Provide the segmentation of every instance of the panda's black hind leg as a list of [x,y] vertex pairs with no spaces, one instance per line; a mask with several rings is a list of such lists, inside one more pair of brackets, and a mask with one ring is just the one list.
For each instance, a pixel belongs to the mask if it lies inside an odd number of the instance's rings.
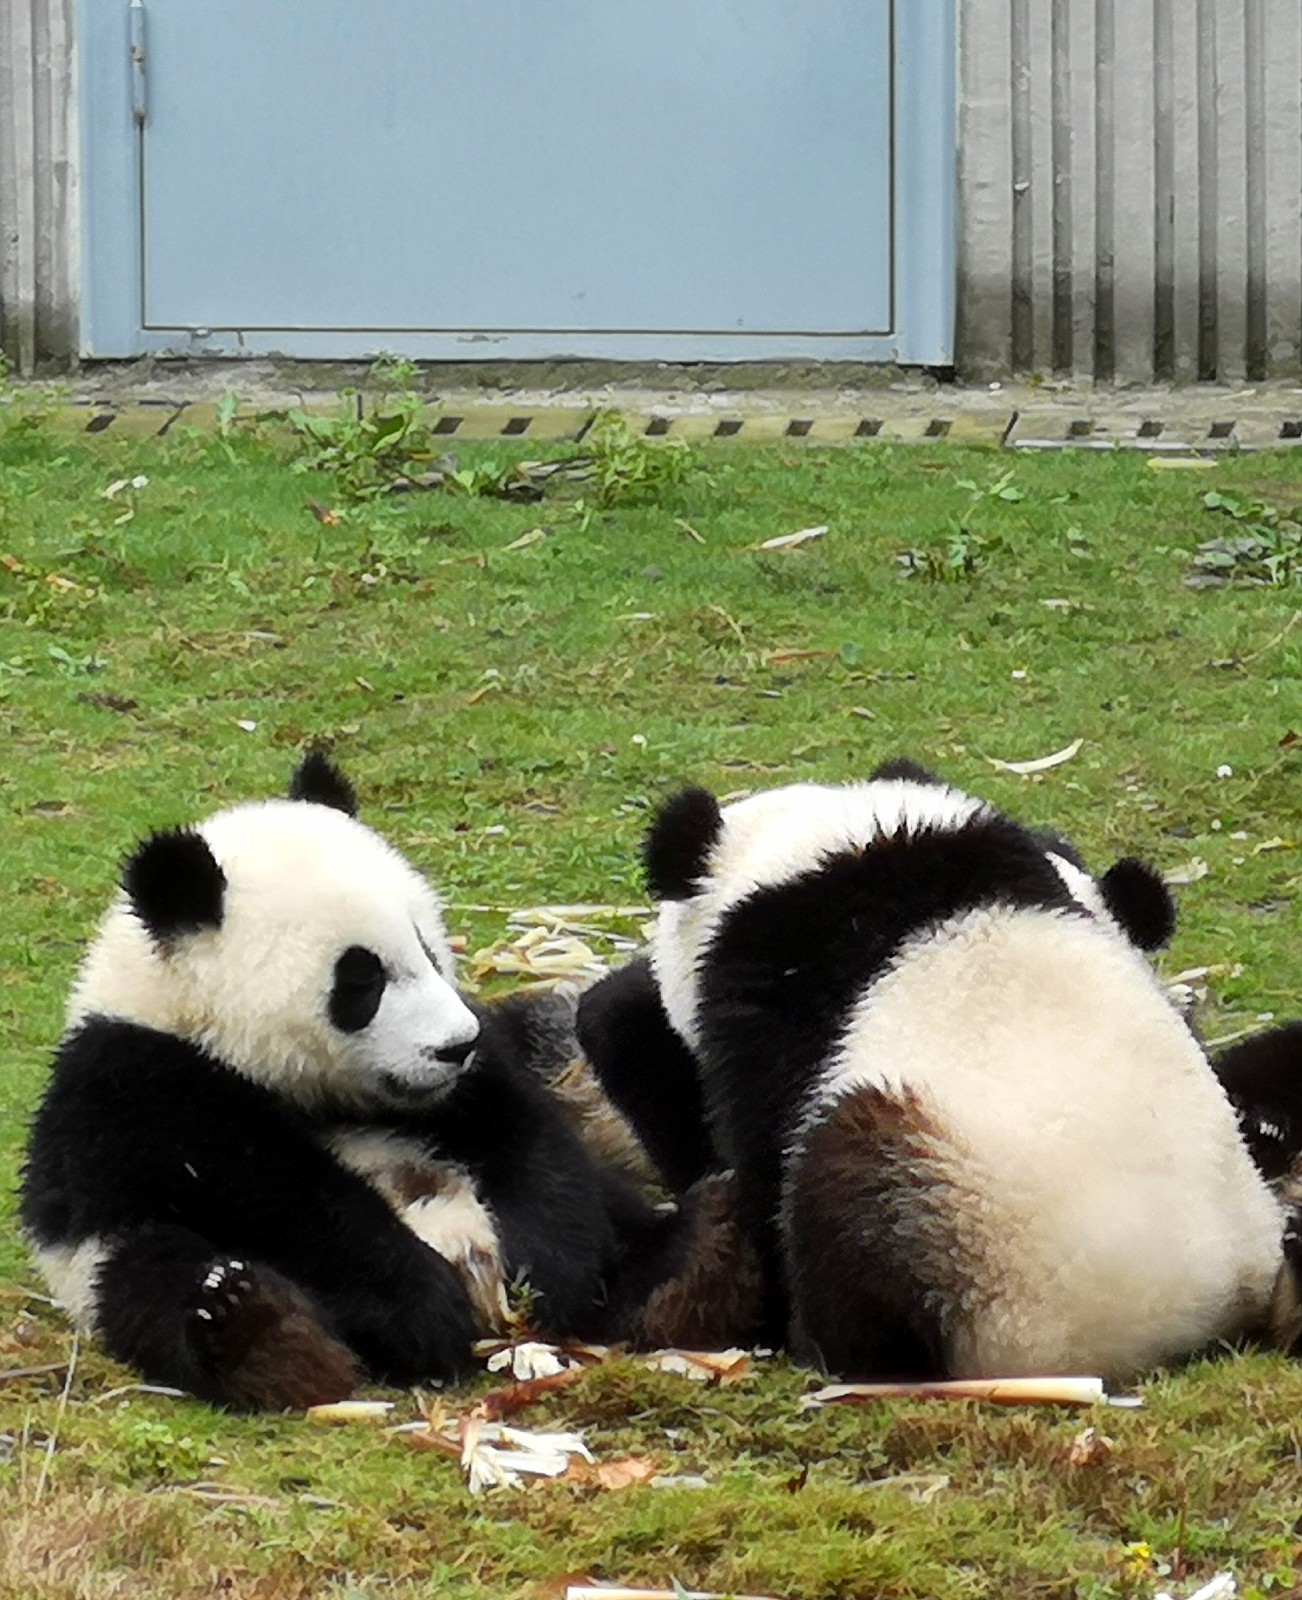
[[787,1174],[782,1215],[783,1262],[791,1306],[789,1343],[793,1356],[849,1380],[918,1381],[949,1377],[945,1307],[963,1302],[962,1253],[943,1204],[944,1180],[932,1167],[938,1133],[920,1102],[907,1089],[894,1094],[867,1084],[848,1093],[809,1131]]
[[109,1352],[153,1381],[181,1388],[203,1399],[240,1410],[297,1409],[344,1398],[360,1381],[357,1366],[348,1350],[327,1331],[309,1297],[268,1266],[218,1252],[200,1236],[180,1227],[158,1226],[139,1230],[118,1245],[100,1267],[97,1278],[98,1326]]

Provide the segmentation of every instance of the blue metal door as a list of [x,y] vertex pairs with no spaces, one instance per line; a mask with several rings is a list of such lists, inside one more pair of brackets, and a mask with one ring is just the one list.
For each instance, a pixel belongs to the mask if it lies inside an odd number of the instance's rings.
[[563,0],[81,0],[80,28],[85,137],[84,347],[91,356],[157,351],[357,356],[385,350],[426,357],[584,355],[685,360],[812,354],[947,363],[952,348],[952,7],[948,0],[656,0],[655,5]]

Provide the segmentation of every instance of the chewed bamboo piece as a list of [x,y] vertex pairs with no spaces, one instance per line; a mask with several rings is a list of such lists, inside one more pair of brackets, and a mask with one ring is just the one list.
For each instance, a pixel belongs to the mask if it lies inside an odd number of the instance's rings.
[[955,1380],[915,1383],[880,1383],[831,1385],[803,1397],[800,1402],[801,1409],[817,1408],[828,1404],[898,1398],[973,1399],[996,1404],[1031,1404],[1073,1406],[1108,1404],[1131,1406],[1143,1403],[1135,1397],[1111,1398],[1105,1394],[1103,1379],[1091,1376],[1048,1376]]
[[680,1588],[671,1589],[649,1589],[610,1587],[603,1585],[569,1585],[565,1591],[565,1600],[771,1600],[771,1597],[729,1594],[727,1596]]

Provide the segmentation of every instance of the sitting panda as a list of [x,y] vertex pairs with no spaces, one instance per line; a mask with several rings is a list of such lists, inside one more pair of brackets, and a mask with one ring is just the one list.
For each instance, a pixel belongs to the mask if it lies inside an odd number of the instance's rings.
[[1173,917],[1164,886],[1140,863],[1124,862],[1096,882],[1062,841],[1023,827],[905,761],[845,787],[794,785],[721,807],[706,790],[687,789],[662,806],[645,845],[648,886],[661,903],[650,961],[666,1017],[698,1063],[706,1117],[721,1160],[736,1171],[741,1218],[763,1261],[768,1326],[801,1357],[848,1378],[925,1378],[1087,1372],[1118,1380],[1264,1326],[1281,1266],[1281,1209],[1256,1166],[1204,1052],[1139,952],[1168,935]]
[[474,1004],[457,992],[439,897],[404,857],[358,821],[352,788],[324,757],[310,754],[294,774],[288,799],[248,803],[144,840],[126,862],[120,894],[83,959],[47,1089],[33,1121],[22,1181],[21,1220],[50,1289],[78,1321],[145,1377],[239,1409],[298,1407],[345,1396],[364,1376],[400,1384],[454,1378],[467,1369],[474,1338],[503,1328],[509,1285],[523,1284],[533,1325],[544,1335],[599,1338],[670,1333],[674,1307],[691,1306],[694,1236],[688,1215],[658,1211],[617,1172],[594,1159],[521,1055],[520,1017]]

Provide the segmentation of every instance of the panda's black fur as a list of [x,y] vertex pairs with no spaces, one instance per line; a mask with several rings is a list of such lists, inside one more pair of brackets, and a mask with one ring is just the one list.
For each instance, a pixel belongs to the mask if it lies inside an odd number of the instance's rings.
[[[1169,895],[1151,870],[1127,861],[1095,881],[1063,839],[1022,827],[909,763],[890,763],[865,784],[834,790],[800,785],[722,809],[705,790],[686,790],[664,805],[646,841],[647,882],[662,904],[652,957],[664,1013],[695,1058],[717,1159],[736,1170],[741,1218],[763,1259],[769,1332],[828,1369],[852,1377],[929,1377],[1072,1369],[1120,1377],[1226,1337],[1264,1330],[1280,1265],[1282,1220],[1203,1052],[1137,952],[1164,943],[1174,921]],[[660,1164],[671,1166],[695,1141],[691,1130]]]
[[[45,1095],[33,1120],[22,1183],[21,1222],[57,1298],[119,1358],[148,1378],[236,1408],[283,1408],[342,1398],[364,1377],[403,1384],[454,1378],[468,1369],[473,1339],[492,1330],[510,1284],[526,1284],[531,1325],[543,1335],[638,1338],[649,1303],[666,1327],[691,1299],[694,1241],[690,1216],[657,1210],[624,1176],[592,1157],[522,1054],[520,1009],[478,1005],[455,991],[437,897],[405,861],[355,819],[352,787],[327,761],[314,755],[294,773],[290,800],[255,803],[144,841],[125,866],[122,892],[86,957]],[[223,945],[256,933],[267,942],[251,953]]]
[[578,998],[577,1035],[587,1060],[609,1098],[628,1122],[667,1188],[681,1196],[708,1174],[723,1168],[707,1126],[696,1057],[670,1025],[657,988],[649,957],[644,953],[601,979]]

